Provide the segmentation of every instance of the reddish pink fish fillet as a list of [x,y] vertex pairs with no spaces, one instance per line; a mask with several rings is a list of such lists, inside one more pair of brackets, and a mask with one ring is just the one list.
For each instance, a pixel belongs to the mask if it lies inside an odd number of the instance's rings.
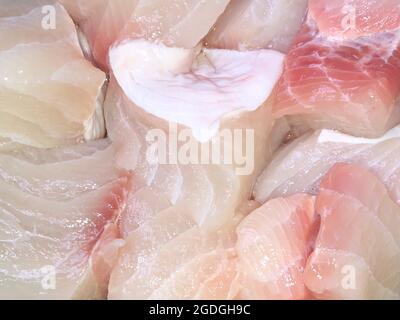
[[237,244],[239,279],[241,288],[239,298],[244,299],[305,299],[309,297],[309,293],[304,285],[303,273],[307,258],[312,248],[318,225],[314,212],[314,197],[302,193],[285,198],[277,198],[269,201],[254,211],[242,221],[237,230],[238,239]]
[[374,137],[379,136],[400,121],[399,99],[400,89],[400,52],[399,47],[400,33],[385,33],[375,34],[370,37],[343,41],[326,38],[320,33],[314,20],[309,18],[303,27],[294,45],[288,54],[285,65],[285,71],[280,81],[274,113],[278,116],[290,115],[290,121],[295,125],[310,127],[314,129],[324,128],[337,129],[356,136]]
[[317,298],[330,299],[371,299],[400,298],[400,207],[391,200],[385,187],[372,173],[360,166],[340,163],[335,165],[327,174],[321,183],[320,192],[316,201],[316,210],[321,218],[320,230],[316,241],[315,248],[308,261],[305,273],[305,283]]
[[393,31],[400,27],[400,2],[397,0],[309,0],[309,11],[314,20],[316,20],[320,31],[324,34],[330,36],[337,36],[347,38],[355,38],[361,36],[369,35],[382,32]]

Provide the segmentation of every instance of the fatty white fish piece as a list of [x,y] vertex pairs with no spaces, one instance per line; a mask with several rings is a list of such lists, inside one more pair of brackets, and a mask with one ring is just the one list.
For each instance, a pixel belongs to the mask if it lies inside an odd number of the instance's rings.
[[133,103],[146,112],[167,121],[178,123],[191,129],[195,138],[201,142],[206,142],[218,132],[222,119],[229,117],[240,117],[240,113],[255,111],[269,98],[282,72],[284,55],[274,50],[265,50],[242,52],[233,50],[205,49],[201,51],[194,49],[185,49],[157,44],[142,40],[131,40],[116,46],[110,50],[110,62],[114,75],[124,92]]

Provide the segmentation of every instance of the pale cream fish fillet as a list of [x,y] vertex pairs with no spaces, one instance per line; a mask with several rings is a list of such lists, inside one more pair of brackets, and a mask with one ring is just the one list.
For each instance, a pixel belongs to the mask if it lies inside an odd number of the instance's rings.
[[287,52],[304,19],[307,8],[307,0],[231,0],[227,8],[205,39],[206,46],[215,48],[245,50],[250,50],[266,48],[274,49],[283,52]]
[[236,275],[236,257],[234,249],[234,227],[228,224],[222,229],[218,231],[211,231],[184,221],[182,215],[170,209],[159,214],[144,224],[131,234],[123,248],[116,266],[112,273],[109,288],[109,299],[226,299],[233,298],[236,292],[234,282]]
[[108,69],[108,49],[114,43],[127,38],[141,38],[153,41],[160,41],[167,45],[188,48],[193,48],[204,38],[227,6],[230,0],[151,0],[115,0],[111,1],[105,0],[90,1],[84,0],[60,0],[85,33],[91,46],[94,58],[103,68]]
[[118,169],[114,164],[115,149],[107,139],[75,146],[49,150],[30,148],[0,152],[0,299],[38,299],[105,298],[107,294],[108,279],[120,246],[122,245],[117,224],[118,217],[123,208],[130,184],[130,176],[126,170]]
[[102,109],[102,104],[104,99],[103,86],[105,82],[105,75],[84,58],[75,26],[68,14],[60,5],[54,4],[45,10],[43,5],[38,5],[36,1],[11,2],[2,0],[0,13],[0,137],[19,143],[39,147],[54,147],[104,137],[105,127]]
[[303,192],[316,194],[321,179],[334,164],[340,162],[355,163],[363,165],[371,169],[386,186],[393,200],[400,204],[400,186],[398,182],[400,175],[400,127],[395,127],[380,138],[376,139],[357,138],[331,130],[320,130],[313,133],[309,133],[287,144],[275,153],[273,159],[258,179],[254,192],[255,199],[262,203],[268,199]]
[[[284,122],[279,122],[275,127],[271,114],[271,106],[274,98],[273,89],[280,74],[283,56],[274,51],[244,52],[221,50],[206,50],[202,51],[174,48],[141,40],[132,40],[112,49],[110,59],[116,79],[112,78],[105,104],[106,121],[110,138],[118,147],[117,157],[119,165],[134,172],[134,190],[129,194],[126,207],[121,216],[120,230],[127,244],[122,248],[116,267],[112,272],[109,289],[109,299],[195,298],[212,299],[234,297],[235,291],[234,271],[226,272],[225,267],[232,271],[232,253],[235,237],[232,222],[238,220],[241,204],[249,199],[255,178],[286,134],[288,129]],[[223,131],[230,133],[235,129],[239,130],[243,139],[239,144],[233,145],[224,140],[221,146],[231,154],[247,152],[247,164],[252,163],[251,170],[242,172],[243,164],[235,162],[225,163],[222,154],[218,156],[217,163],[212,163],[212,154],[201,154],[186,162],[181,160],[163,163],[150,161],[147,156],[149,148],[155,142],[147,138],[155,129],[165,135],[167,152],[174,154],[174,128],[171,122],[178,119],[177,134],[184,132],[186,137],[197,144],[198,149],[217,145],[216,138]],[[218,284],[221,276],[228,277],[227,284],[221,289]],[[246,129],[250,131],[250,142],[245,139]],[[178,150],[185,144],[185,140],[177,142]]]
[[237,240],[236,229],[238,222],[260,205],[253,201],[246,201],[237,210],[235,218],[228,222],[220,230],[212,230],[195,225],[180,212],[170,208],[150,219],[131,234],[122,249],[118,263],[112,274],[109,289],[109,299],[233,299],[238,298],[241,288],[238,275],[238,260],[235,245]]
[[322,181],[319,194],[316,200],[316,210],[321,219],[321,227],[315,244],[315,248],[308,260],[304,275],[305,284],[313,293],[314,297],[322,299],[400,299],[400,207],[391,198],[384,184],[372,173],[367,168],[357,165],[340,163],[335,165],[327,174]]

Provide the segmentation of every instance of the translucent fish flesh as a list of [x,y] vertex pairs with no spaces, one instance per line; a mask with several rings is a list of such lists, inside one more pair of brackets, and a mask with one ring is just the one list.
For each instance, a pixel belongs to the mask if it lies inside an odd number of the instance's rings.
[[[276,103],[274,107],[274,115],[279,116],[288,116],[292,125],[303,129],[336,129],[349,134],[366,137],[378,137],[400,122],[399,102],[400,88],[400,51],[399,47],[400,35],[399,30],[374,33],[368,36],[351,39],[334,38],[324,35],[319,28],[319,22],[314,20],[310,13],[286,58],[285,71],[279,85]],[[331,6],[331,1],[322,1],[327,8]],[[384,13],[378,10],[379,15]]]
[[119,245],[119,230],[115,224],[123,207],[125,198],[130,186],[130,177],[127,172],[114,166],[114,147],[107,141],[98,141],[90,144],[46,151],[33,148],[17,151],[0,153],[0,298],[5,299],[35,299],[104,298],[107,294],[108,279]]
[[394,201],[400,204],[400,191],[398,181],[399,173],[399,160],[400,134],[399,127],[395,127],[381,138],[375,139],[358,138],[330,130],[322,130],[307,134],[285,145],[275,154],[273,159],[258,179],[254,192],[255,199],[262,203],[267,199],[303,192],[314,194],[318,192],[319,183],[328,170],[335,164],[341,162],[360,164],[372,170],[386,186]]
[[[251,50],[267,48],[284,52],[288,51],[293,40],[300,28],[307,9],[307,0],[231,0],[223,15],[219,19],[205,40],[206,45],[213,48],[244,50]],[[282,25],[282,19],[286,21]]]
[[[17,143],[40,147],[54,147],[103,137],[106,133],[102,111],[102,105],[104,97],[103,86],[105,82],[105,75],[85,59],[79,43],[75,26],[68,14],[59,4],[53,4],[51,12],[43,11],[43,6],[31,6],[32,2],[23,2],[24,5],[15,4],[15,15],[6,15],[7,11],[3,8],[0,23],[0,137],[11,140]],[[12,12],[13,4],[8,4],[6,8]]]
[[321,218],[321,227],[315,244],[315,248],[308,260],[304,276],[306,285],[316,297],[327,299],[400,299],[400,248],[400,207],[390,197],[384,185],[368,170],[360,166],[349,164],[336,164],[327,174],[322,181],[319,194],[316,201],[316,210]]
[[186,48],[193,48],[204,38],[228,4],[229,0],[170,0],[166,1],[162,0],[151,1],[143,0],[115,0],[111,1],[61,0],[80,26],[89,41],[94,59],[105,69],[108,69],[108,50],[114,43],[134,38],[141,38],[151,41],[159,41],[169,46],[174,46]]
[[314,204],[314,197],[302,193],[285,198],[277,198],[269,201],[248,215],[240,224],[237,229],[237,241],[238,269],[240,288],[238,296],[242,299],[303,299],[310,298],[310,294],[304,283],[304,270],[308,256],[311,252],[318,227],[318,222],[316,218]]

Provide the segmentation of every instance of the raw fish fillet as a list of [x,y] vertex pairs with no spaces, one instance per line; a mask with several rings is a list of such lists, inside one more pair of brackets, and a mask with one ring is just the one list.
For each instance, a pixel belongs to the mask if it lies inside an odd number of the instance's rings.
[[309,0],[309,8],[310,14],[318,24],[319,29],[324,35],[336,37],[349,38],[371,35],[375,33],[393,31],[400,28],[400,2],[397,0]]
[[139,0],[94,0],[58,0],[68,11],[84,35],[91,52],[92,58],[103,70],[108,70],[108,49],[118,38],[124,27],[131,16]]
[[309,293],[304,284],[303,274],[307,258],[311,251],[318,225],[314,212],[314,197],[302,194],[298,194],[285,198],[277,198],[269,201],[248,215],[240,224],[237,229],[237,248],[240,291],[237,298],[244,299],[304,299],[309,298]]
[[325,128],[336,129],[349,134],[366,137],[378,137],[400,122],[399,98],[400,94],[400,31],[375,33],[367,37],[360,37],[352,40],[327,37],[318,29],[318,23],[309,15],[286,59],[285,71],[280,81],[274,113],[277,117],[287,115],[292,126],[304,129],[320,129]]
[[[253,201],[246,201],[237,209],[235,218],[227,223],[219,230],[203,228],[184,215],[184,208],[174,209],[172,207],[150,216],[148,211],[144,213],[148,215],[146,221],[130,234],[120,252],[120,258],[117,265],[112,274],[109,290],[109,298],[114,299],[229,299],[238,298],[240,289],[237,264],[238,260],[235,247],[236,239],[235,228],[240,220],[260,205]],[[143,201],[143,193],[137,193],[138,199]],[[149,209],[148,206],[141,209]]]
[[[52,5],[54,12],[43,11],[43,6],[38,4],[46,1],[13,1],[0,0],[0,137],[17,143],[40,147],[54,147],[103,137],[105,133],[102,105],[104,97],[102,88],[105,82],[105,75],[85,59],[77,37],[75,25],[63,7],[57,4]],[[48,16],[54,13],[54,29]]]
[[360,166],[349,164],[336,164],[327,174],[322,181],[319,194],[316,201],[316,210],[321,218],[321,226],[315,245],[315,249],[309,258],[304,276],[306,285],[316,297],[327,299],[400,299],[400,207],[392,201],[384,185],[368,170]]
[[177,123],[190,128],[194,137],[201,142],[209,140],[217,133],[224,118],[239,118],[240,114],[253,111],[260,107],[271,95],[274,99],[273,91],[282,71],[284,55],[274,50],[265,50],[242,52],[233,50],[207,49],[200,50],[171,47],[142,40],[133,40],[114,47],[110,52],[110,62],[114,74],[120,86],[129,99],[146,112],[168,121]]
[[[287,133],[287,124],[279,121],[276,126],[270,112],[275,96],[274,88],[282,72],[283,54],[270,50],[247,52],[205,49],[200,47],[190,49],[177,47],[178,41],[172,47],[146,40],[133,39],[114,46],[110,52],[110,63],[113,74],[105,105],[106,120],[110,138],[119,150],[116,155],[119,166],[134,171],[135,189],[129,194],[126,207],[121,216],[120,231],[127,244],[121,249],[118,261],[110,279],[109,298],[114,299],[192,298],[211,299],[232,297],[235,292],[233,262],[234,231],[242,204],[250,198],[255,178]],[[161,144],[155,153],[151,153],[155,143]]]
[[400,204],[400,186],[398,182],[400,175],[400,127],[395,127],[379,139],[372,139],[358,138],[330,130],[322,130],[307,134],[289,143],[276,152],[270,163],[258,179],[254,192],[255,199],[262,203],[269,199],[303,192],[317,194],[319,184],[322,178],[333,165],[339,162],[355,163],[370,168],[386,186],[393,200]]
[[[194,157],[188,158],[187,153],[178,159],[171,159],[171,154],[166,161],[159,154],[152,165],[155,174],[170,175],[176,186],[167,190],[176,192],[175,199],[181,194],[180,188],[185,180],[182,175],[180,164],[185,168],[193,166],[199,174],[209,176],[204,182],[204,190],[211,190],[207,180],[212,179],[211,185],[219,185],[220,181],[228,181],[226,188],[230,185],[234,188],[225,194],[236,198],[236,186],[240,191],[241,180],[246,181],[241,197],[246,199],[253,179],[259,171],[260,167],[283,138],[287,129],[284,123],[279,123],[274,136],[269,139],[274,122],[271,116],[271,106],[274,100],[274,87],[280,75],[283,59],[282,54],[269,50],[246,52],[223,50],[206,50],[199,52],[195,49],[185,49],[156,44],[141,40],[133,40],[112,49],[110,54],[111,64],[116,80],[112,79],[112,83],[106,103],[107,123],[111,140],[128,150],[121,158],[121,167],[132,169],[141,162],[148,162],[148,150],[156,138],[148,135],[160,132],[166,136],[167,152],[178,153],[173,148],[176,142],[178,149],[186,145],[188,140],[197,151]],[[158,163],[170,164],[164,170],[158,170]],[[138,152],[143,159],[132,161],[128,157],[137,156]],[[234,208],[236,207],[235,201],[228,201]],[[145,169],[142,174],[149,174],[150,169]],[[238,156],[247,157],[237,162]],[[147,57],[152,57],[150,65]],[[201,149],[206,147],[208,154]],[[214,149],[221,152],[213,154]],[[212,204],[215,193],[210,199]],[[230,214],[234,211],[229,207]],[[132,141],[127,140],[130,135]],[[217,225],[224,225],[218,221]]]
[[307,7],[307,0],[231,0],[223,15],[219,19],[205,40],[207,46],[215,48],[243,50],[250,50],[266,48],[274,49],[283,52],[287,52],[304,19]]
[[126,171],[116,168],[114,157],[115,150],[109,141],[102,140],[94,142],[60,149],[46,150],[30,148],[0,152],[0,299],[39,299],[102,298],[106,297],[109,274],[117,255],[120,246],[119,231],[116,223],[130,185],[130,177]]
[[167,45],[188,48],[194,48],[209,31],[228,4],[229,0],[157,0],[153,1],[143,0],[115,0],[111,1],[105,0],[92,1],[82,0],[59,0],[69,11],[80,26],[87,38],[91,46],[94,59],[104,68],[108,69],[108,50],[113,43],[133,38],[142,38],[153,41],[160,41]]
[[234,228],[229,226],[219,231],[210,231],[195,225],[189,219],[183,220],[183,213],[170,208],[159,213],[152,219],[142,225],[127,238],[116,267],[113,271],[109,289],[109,299],[229,299],[236,295],[234,280],[236,274],[236,257],[234,247]]
[[[171,127],[164,123],[160,119],[145,113],[132,103],[121,91],[113,80],[106,101],[106,116],[110,137],[119,148],[117,158],[119,166],[135,171],[135,186],[145,185],[151,189],[143,194],[159,194],[157,204],[175,204],[181,198],[191,210],[195,220],[200,224],[208,220],[219,226],[223,226],[225,221],[229,221],[240,199],[246,199],[249,195],[250,189],[255,177],[287,132],[287,127],[283,124],[276,126],[272,129],[273,121],[270,116],[270,102],[267,102],[255,111],[242,114],[241,119],[234,118],[225,121],[220,130],[229,129],[247,129],[254,130],[254,143],[259,147],[254,150],[247,150],[251,153],[247,159],[247,169],[244,162],[239,163],[233,159],[233,163],[224,162],[222,152],[224,140],[221,141],[221,154],[214,153],[218,158],[213,155],[213,149],[216,145],[216,140],[211,140],[198,145],[199,156],[182,164],[179,159],[167,157],[166,161],[155,161],[147,155],[153,143],[150,133],[159,132],[166,135],[167,152],[174,153],[174,136],[186,129],[179,126]],[[226,153],[235,152],[239,154],[239,150],[232,150],[239,145],[228,144]],[[251,148],[252,142],[246,142],[243,136],[243,156],[246,152],[246,145]],[[177,151],[185,144],[179,141]],[[205,148],[209,153],[201,152],[200,148]],[[202,192],[196,195],[192,188]],[[136,214],[132,214],[132,218],[141,218]],[[182,191],[187,191],[188,195],[182,195]],[[249,166],[254,159],[254,167]],[[190,135],[191,142],[195,138]],[[273,129],[274,135],[269,135]],[[149,202],[151,206],[157,203]],[[197,179],[192,179],[194,174]],[[165,198],[160,196],[165,193]]]

